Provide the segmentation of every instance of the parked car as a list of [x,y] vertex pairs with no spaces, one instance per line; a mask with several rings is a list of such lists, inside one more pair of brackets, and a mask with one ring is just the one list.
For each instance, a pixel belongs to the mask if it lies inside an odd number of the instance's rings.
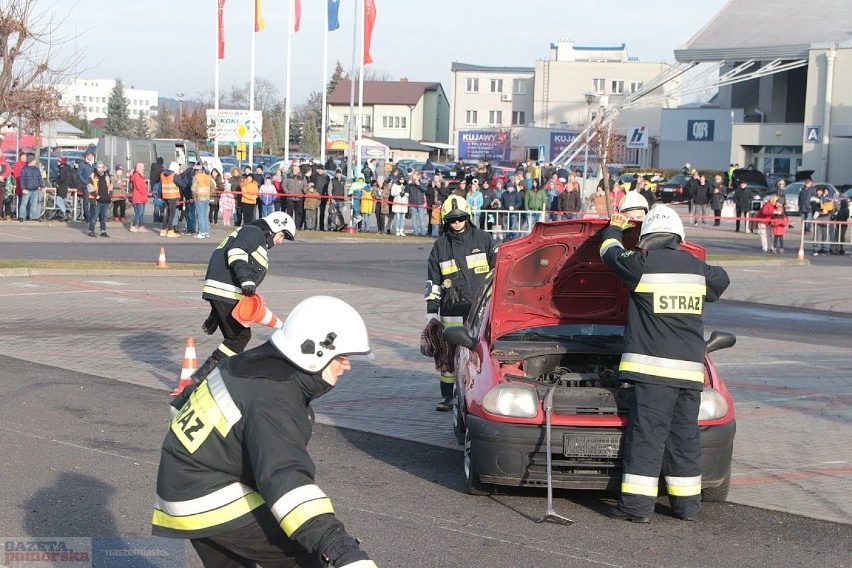
[[502,166],[492,166],[492,177],[488,185],[494,187],[498,181],[502,182],[504,186],[512,179],[515,173],[515,169],[510,167]]
[[663,183],[658,183],[656,187],[655,193],[657,200],[666,203],[676,201],[680,201],[683,197],[684,189],[687,182],[692,176],[679,173]]
[[[464,446],[464,469],[470,494],[487,494],[495,485],[544,487],[546,483],[545,412],[542,404],[548,390],[554,389],[552,421],[553,487],[574,489],[619,490],[622,476],[623,438],[634,387],[620,379],[618,369],[623,347],[623,335],[627,317],[628,291],[599,257],[600,235],[609,221],[595,218],[535,224],[531,235],[500,245],[494,271],[479,293],[465,325],[445,330],[444,339],[458,347],[455,364],[455,390],[452,417],[455,436]],[[709,501],[725,500],[730,484],[735,421],[733,400],[711,358],[705,356],[705,385],[698,420],[701,434],[703,499]],[[736,337],[726,332],[713,332],[707,342],[707,353],[734,345]],[[703,260],[705,249],[688,242],[680,246]],[[633,247],[639,235],[637,229],[625,232],[625,247]]]
[[[789,215],[799,215],[798,199],[800,193],[804,186],[804,182],[799,181],[791,183],[784,188],[785,212]],[[812,184],[816,189],[823,188],[827,189],[832,198],[837,198],[839,193],[833,185],[822,182]],[[761,198],[761,205],[767,201],[774,192],[771,192]]]
[[652,191],[656,191],[657,186],[667,181],[665,177],[659,172],[628,172],[630,173],[625,173],[618,177],[617,181],[623,183],[625,191],[628,191],[632,188],[634,176],[637,175],[642,177],[645,179],[647,187]]

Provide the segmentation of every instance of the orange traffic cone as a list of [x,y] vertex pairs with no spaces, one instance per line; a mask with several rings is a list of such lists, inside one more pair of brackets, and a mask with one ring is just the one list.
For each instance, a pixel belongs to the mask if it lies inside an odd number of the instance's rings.
[[283,328],[283,321],[276,316],[266,307],[263,299],[258,293],[253,296],[244,296],[235,307],[232,312],[232,316],[241,324],[245,327],[249,327],[254,323],[258,323],[262,325],[277,329]]
[[194,338],[190,336],[186,341],[185,353],[182,365],[181,373],[178,385],[171,393],[171,396],[177,396],[181,394],[185,388],[195,383],[191,376],[195,372],[198,367],[195,342]]
[[798,262],[804,262],[805,258],[804,257],[804,249],[803,240],[800,244],[800,246],[797,257]]
[[159,268],[169,268],[168,264],[166,260],[164,247],[161,247],[160,249],[158,261],[157,260],[156,267]]

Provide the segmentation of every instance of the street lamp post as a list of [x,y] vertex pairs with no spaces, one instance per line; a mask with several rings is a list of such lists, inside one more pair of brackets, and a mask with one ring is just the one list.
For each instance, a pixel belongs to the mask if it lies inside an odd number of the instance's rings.
[[587,126],[585,144],[584,157],[583,180],[583,198],[587,197],[589,192],[587,190],[586,186],[588,178],[588,160],[591,129],[592,116],[591,115],[591,106],[597,98],[596,94],[592,92],[588,92],[584,94],[587,105]]
[[178,127],[179,130],[182,122],[182,104],[184,97],[184,93],[182,92],[176,92],[175,95],[179,103]]

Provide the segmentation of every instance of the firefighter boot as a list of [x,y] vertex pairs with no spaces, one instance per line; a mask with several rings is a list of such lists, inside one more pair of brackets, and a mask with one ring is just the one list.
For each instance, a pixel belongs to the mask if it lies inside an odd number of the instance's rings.
[[217,367],[218,363],[226,357],[222,353],[217,350],[191,375],[192,379],[196,382],[200,382],[206,380],[208,374]]
[[446,412],[452,410],[453,387],[453,383],[447,383],[442,381],[440,384],[442,399],[436,406],[436,411]]

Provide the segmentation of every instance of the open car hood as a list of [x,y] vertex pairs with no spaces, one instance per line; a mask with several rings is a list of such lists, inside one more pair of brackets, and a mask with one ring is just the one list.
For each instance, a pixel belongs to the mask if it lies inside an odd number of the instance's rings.
[[[530,234],[523,238],[500,245],[492,281],[492,315],[490,324],[492,341],[519,330],[542,326],[587,323],[622,325],[626,324],[629,295],[627,290],[600,258],[601,232],[609,224],[607,219],[579,219],[559,222],[537,223]],[[639,227],[627,230],[624,235],[625,248],[633,248],[639,236]],[[702,247],[685,242],[681,247],[703,260],[706,252]]]

